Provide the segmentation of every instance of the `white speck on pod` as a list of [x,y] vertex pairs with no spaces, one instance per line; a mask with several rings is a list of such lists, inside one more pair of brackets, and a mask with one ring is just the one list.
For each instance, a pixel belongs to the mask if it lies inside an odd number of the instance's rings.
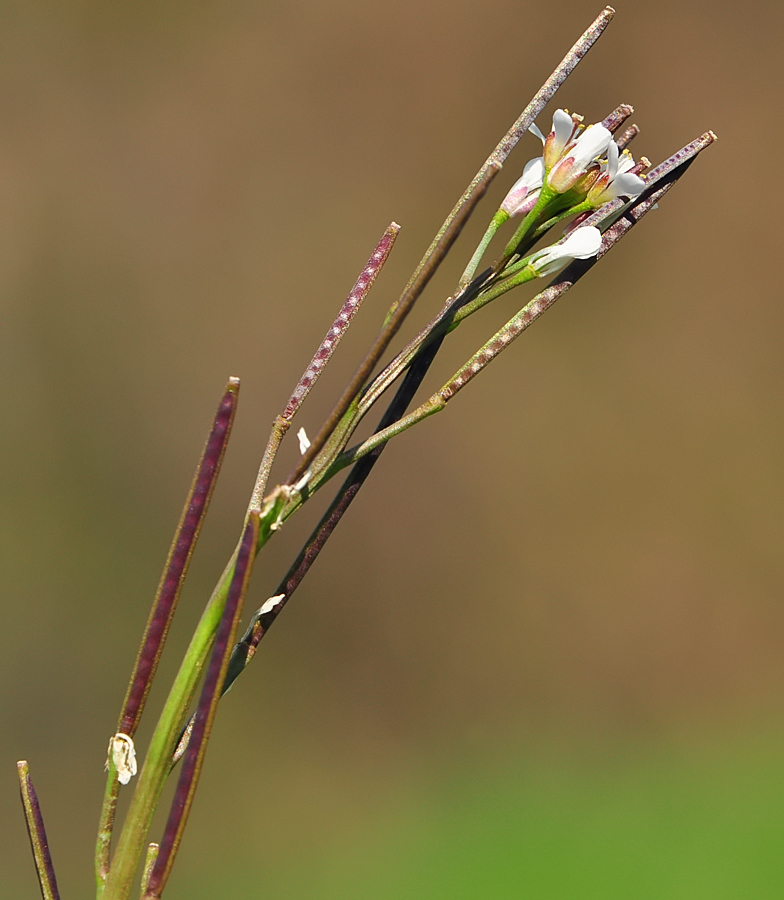
[[258,615],[264,615],[270,612],[285,600],[286,594],[280,594],[267,599],[260,609]]
[[297,437],[299,441],[299,447],[301,455],[304,455],[305,453],[311,445],[311,443],[307,436],[306,432],[304,428],[300,428],[297,434]]
[[126,786],[137,772],[137,766],[134,742],[130,736],[122,733],[117,733],[111,738],[109,746],[109,753],[117,771],[119,782]]
[[293,487],[294,490],[301,492],[304,487],[308,484],[312,475],[312,467],[308,467],[308,468],[302,477]]

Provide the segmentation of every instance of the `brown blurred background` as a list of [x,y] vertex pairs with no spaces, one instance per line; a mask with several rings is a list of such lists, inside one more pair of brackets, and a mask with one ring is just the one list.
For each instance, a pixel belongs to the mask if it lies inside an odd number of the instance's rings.
[[[779,756],[784,696],[782,339],[784,307],[776,276],[781,240],[782,6],[619,1],[617,18],[556,99],[595,121],[621,102],[633,102],[642,132],[632,148],[656,163],[710,127],[720,136],[652,216],[440,416],[395,441],[247,673],[224,703],[169,897],[252,897],[349,897],[340,880],[358,859],[395,857],[398,838],[438,809],[452,822],[448,794],[476,800],[545,767],[555,784],[630,770],[676,795],[690,780],[672,759],[717,766],[714,787]],[[229,374],[244,380],[236,430],[149,713],[151,719],[209,591],[233,545],[269,427],[386,224],[394,218],[404,226],[393,256],[348,339],[296,422],[313,433],[452,203],[522,107],[601,6],[579,0],[558,4],[430,0],[373,5],[355,0],[284,2],[6,0],[0,9],[0,517],[2,898],[36,896],[14,775],[15,759],[28,757],[44,807],[64,897],[88,897],[104,756],[149,604],[211,415]],[[252,585],[252,605],[267,597],[328,499],[326,490],[269,547]],[[428,384],[435,388],[526,298],[512,293],[454,334]],[[412,319],[411,330],[429,317],[451,287],[495,206],[488,202]],[[544,872],[533,894],[525,880],[467,890],[465,896],[595,896],[579,886],[562,895]],[[437,879],[356,896],[460,897]],[[770,893],[711,890],[697,882],[649,896],[778,897],[773,879]],[[539,144],[527,137],[492,190],[496,204]],[[593,873],[604,897],[648,896],[630,880],[614,894],[612,856]],[[436,825],[422,826],[417,845],[456,846]],[[491,811],[478,811],[476,834],[504,831]],[[553,856],[553,873],[573,859],[567,841]],[[281,453],[281,478],[296,458],[294,439]],[[566,801],[559,821],[592,819]],[[655,877],[640,859],[640,885]],[[739,816],[729,800],[715,815]],[[645,802],[625,813],[639,824]],[[553,800],[540,781],[542,810]]]

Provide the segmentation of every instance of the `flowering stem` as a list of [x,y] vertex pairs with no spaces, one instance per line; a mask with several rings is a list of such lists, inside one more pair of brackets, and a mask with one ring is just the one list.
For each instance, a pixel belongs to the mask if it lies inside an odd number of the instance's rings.
[[[434,334],[434,325],[447,323],[450,328],[490,299],[474,296],[462,308],[452,309],[457,300],[450,298],[439,315],[415,340],[416,349],[410,369],[381,422],[374,438],[340,457],[342,465],[357,460],[351,473],[272,598],[253,617],[245,634],[233,651],[223,688],[227,690],[253,657],[257,646],[316,558],[368,475],[390,437],[417,421],[442,409],[448,400],[490,361],[594,264],[595,260],[575,262],[556,280],[530,303],[466,364],[436,395],[407,417],[401,417],[439,348],[445,333]],[[670,185],[666,184],[640,198],[624,220],[608,232],[601,256],[666,192]],[[670,173],[673,181],[683,173],[672,170],[691,159],[714,139],[712,135],[705,135],[655,170],[661,178]],[[611,216],[622,213],[625,204],[619,200],[607,204],[595,213],[586,224],[599,224]],[[511,288],[509,281],[494,286],[493,297]],[[355,399],[350,407],[356,412],[362,407]],[[485,279],[480,278],[477,290],[481,292]],[[333,465],[328,474],[334,474],[338,467]],[[526,280],[533,275],[527,272]]]
[[43,820],[38,799],[29,772],[29,767],[26,760],[21,760],[17,764],[21,796],[31,846],[43,900],[56,900],[60,898]]
[[[608,6],[579,39],[492,153],[446,220],[400,298],[391,308],[381,332],[356,375],[298,467],[289,477],[288,484],[296,483],[336,429],[344,427],[344,418],[349,417],[345,433],[350,434],[353,415],[346,411],[357,408],[359,392],[413,304],[452,244],[467,217],[517,142],[608,25],[615,12]],[[105,900],[125,900],[140,856],[150,819],[164,782],[172,752],[222,611],[236,556],[236,551],[216,588],[197,628],[155,731],[108,878]],[[386,427],[402,415],[440,346],[442,337],[435,340],[421,352],[409,369],[380,427]],[[262,507],[257,551],[268,539],[274,526],[301,504],[303,497],[298,493],[279,489]],[[342,498],[353,497],[380,453],[381,448],[361,462],[342,490]],[[269,459],[273,456],[281,437],[273,430]],[[262,489],[253,499],[257,506],[261,501]],[[259,481],[266,483],[268,465]],[[282,423],[276,422],[278,431],[283,431]]]
[[[504,256],[489,271],[478,278],[454,299],[450,298],[435,320],[414,339],[377,377],[358,400],[353,403],[350,411],[333,435],[328,450],[313,468],[313,477],[308,487],[309,492],[313,492],[353,459],[338,456],[360,419],[387,388],[430,342],[452,330],[465,318],[502,294],[521,284],[531,280],[534,275],[523,258],[505,271],[502,267],[510,257]],[[710,132],[687,146],[648,174],[646,182],[649,186],[694,156],[715,138]],[[630,204],[619,197],[603,205],[583,222],[583,226],[602,225],[605,230]],[[497,281],[487,288],[497,271],[500,278],[512,273],[513,277]],[[579,204],[568,211],[569,215],[583,211]],[[559,195],[550,191],[550,202]],[[524,221],[518,232],[530,225]],[[549,201],[539,198],[543,206]],[[426,415],[431,415],[434,411],[429,409]],[[472,287],[476,292],[472,297]]]
[[476,185],[483,177],[488,167],[494,164],[502,165],[521,138],[529,129],[549,101],[606,29],[616,12],[612,7],[607,6],[575,43],[549,77],[487,159],[434,239],[431,249],[435,246],[459,209]]

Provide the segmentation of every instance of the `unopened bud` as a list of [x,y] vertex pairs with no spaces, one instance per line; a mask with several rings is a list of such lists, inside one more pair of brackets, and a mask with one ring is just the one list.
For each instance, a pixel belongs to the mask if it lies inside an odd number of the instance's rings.
[[528,260],[527,264],[535,273],[539,277],[543,277],[557,271],[573,259],[586,259],[596,255],[601,247],[602,239],[600,230],[593,226],[584,226],[576,229],[564,240],[552,246],[536,252]]
[[539,157],[528,162],[524,168],[522,175],[513,186],[502,203],[500,208],[510,217],[522,214],[530,210],[535,204],[539,189],[541,188],[544,180],[545,170],[543,157]]

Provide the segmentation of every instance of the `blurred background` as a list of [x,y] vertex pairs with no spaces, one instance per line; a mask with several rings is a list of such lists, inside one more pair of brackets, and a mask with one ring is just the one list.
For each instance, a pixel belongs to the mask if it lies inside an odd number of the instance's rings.
[[[205,771],[167,897],[388,898],[773,898],[784,886],[784,617],[782,363],[784,309],[775,269],[779,248],[783,17],[780,3],[619,2],[616,20],[558,95],[556,103],[598,121],[620,102],[633,102],[642,132],[632,149],[657,163],[710,127],[720,136],[654,213],[442,414],[396,440],[247,672],[221,706]],[[13,763],[27,757],[42,801],[64,898],[89,897],[105,755],[148,609],[211,417],[229,374],[244,381],[234,436],[138,743],[142,751],[193,624],[234,544],[268,430],[388,221],[404,226],[390,261],[331,367],[296,421],[314,433],[445,215],[501,135],[600,8],[600,3],[456,0],[250,2],[246,0],[5,0],[0,9],[0,604],[1,898],[37,897]],[[540,144],[526,137],[410,322],[407,335],[428,319],[450,291],[493,210]],[[330,497],[326,489],[268,545],[250,591],[254,609],[269,595]],[[455,332],[427,383],[434,389],[529,297],[521,289]],[[284,478],[297,455],[294,437],[284,445],[276,475]]]

